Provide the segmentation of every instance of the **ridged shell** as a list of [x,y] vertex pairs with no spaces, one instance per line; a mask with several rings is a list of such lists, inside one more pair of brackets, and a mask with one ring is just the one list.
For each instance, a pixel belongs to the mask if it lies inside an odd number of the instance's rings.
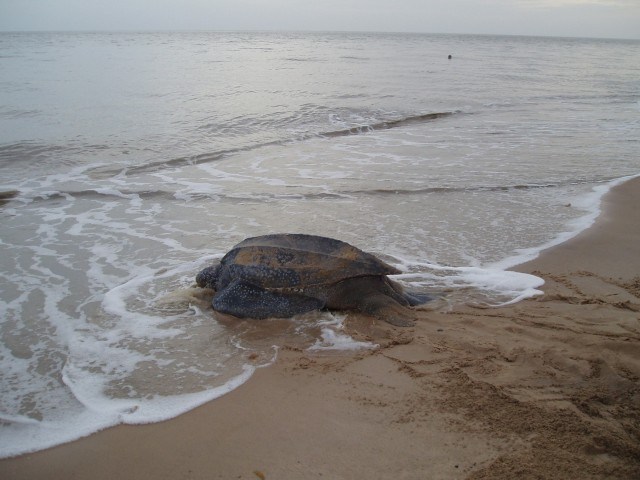
[[369,275],[393,275],[401,272],[372,255],[341,241],[325,237],[300,234],[275,234],[246,239],[235,246],[221,261],[222,268],[218,282],[218,288],[224,288],[230,281],[238,279],[245,280],[268,289],[291,289],[332,284],[348,278]]

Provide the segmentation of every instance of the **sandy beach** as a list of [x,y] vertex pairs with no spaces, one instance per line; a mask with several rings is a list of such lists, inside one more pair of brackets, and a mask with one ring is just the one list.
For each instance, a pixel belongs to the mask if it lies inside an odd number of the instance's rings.
[[141,426],[119,426],[49,450],[0,461],[1,479],[309,479],[413,479],[640,478],[640,178],[614,188],[603,200],[602,213],[594,226],[570,241],[544,252],[538,259],[516,268],[544,278],[544,295],[503,308],[460,307],[450,311],[417,311],[415,328],[398,328],[351,314],[347,325],[353,337],[379,343],[380,349],[344,354],[311,353],[292,345],[282,348],[274,365],[259,370],[250,381],[228,395],[168,422]]

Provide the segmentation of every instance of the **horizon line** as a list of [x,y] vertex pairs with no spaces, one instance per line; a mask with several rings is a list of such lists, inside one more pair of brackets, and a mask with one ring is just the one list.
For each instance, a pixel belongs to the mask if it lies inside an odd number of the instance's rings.
[[193,29],[59,29],[32,29],[10,30],[0,29],[0,34],[33,34],[37,33],[64,34],[72,33],[95,34],[127,33],[131,34],[168,33],[260,33],[303,34],[359,34],[404,35],[483,36],[510,37],[562,39],[640,41],[640,37],[586,36],[560,35],[529,34],[515,33],[445,32],[406,31],[382,30],[378,31],[372,30],[335,30],[315,29],[305,30],[283,29],[203,29],[195,28]]

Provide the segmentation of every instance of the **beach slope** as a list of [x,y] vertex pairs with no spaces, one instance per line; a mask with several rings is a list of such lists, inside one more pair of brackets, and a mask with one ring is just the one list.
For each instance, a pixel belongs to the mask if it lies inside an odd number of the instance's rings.
[[347,326],[356,339],[369,339],[381,345],[379,349],[343,355],[310,353],[293,345],[282,349],[274,366],[258,370],[250,381],[224,397],[170,421],[152,425],[115,427],[75,442],[33,454],[0,461],[0,477],[10,479],[266,479],[329,479],[582,478],[640,479],[640,178],[615,187],[603,200],[603,211],[595,225],[570,241],[542,253],[539,258],[515,269],[541,276],[545,281],[542,296],[502,308],[461,307],[448,312],[418,311],[416,327],[403,329],[351,315]]

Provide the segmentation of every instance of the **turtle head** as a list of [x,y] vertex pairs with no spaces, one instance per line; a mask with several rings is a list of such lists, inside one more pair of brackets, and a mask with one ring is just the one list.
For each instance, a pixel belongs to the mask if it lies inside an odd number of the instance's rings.
[[196,278],[196,282],[199,287],[204,288],[216,289],[216,284],[219,276],[219,272],[221,267],[220,265],[214,265],[204,269],[197,274]]

